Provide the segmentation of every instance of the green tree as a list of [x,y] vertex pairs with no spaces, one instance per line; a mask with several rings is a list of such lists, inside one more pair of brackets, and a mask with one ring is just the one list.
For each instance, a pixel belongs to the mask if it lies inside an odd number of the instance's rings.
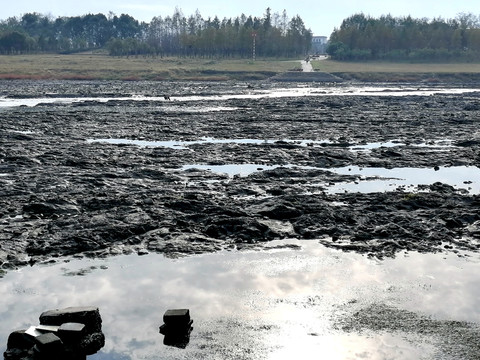
[[341,60],[390,59],[403,60],[428,61],[446,61],[462,59],[469,60],[478,55],[472,46],[473,36],[479,25],[479,19],[470,14],[463,14],[452,20],[447,20],[440,18],[429,19],[395,18],[389,15],[378,18],[369,17],[362,14],[356,14],[344,20],[339,28],[334,30],[330,38],[330,44],[327,51],[333,58]]
[[4,54],[12,54],[27,53],[33,50],[35,46],[35,41],[25,33],[21,33],[17,31],[12,31],[3,33],[0,37],[0,52]]

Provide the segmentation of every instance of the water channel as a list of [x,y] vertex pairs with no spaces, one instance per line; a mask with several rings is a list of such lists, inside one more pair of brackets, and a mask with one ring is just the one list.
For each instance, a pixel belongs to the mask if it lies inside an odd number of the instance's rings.
[[[19,98],[0,97],[0,108],[7,108],[23,106],[30,107],[42,104],[62,104],[60,105],[93,101],[103,103],[110,101],[149,101],[164,102],[170,106],[172,111],[179,110],[175,106],[175,102],[219,101],[237,99],[250,99],[299,97],[306,96],[310,97],[327,96],[431,96],[437,94],[466,94],[479,91],[474,88],[451,88],[413,87],[403,86],[397,87],[387,86],[383,87],[379,86],[364,86],[360,87],[347,85],[348,86],[308,86],[261,88],[225,94],[210,94],[208,95],[186,94],[171,95],[168,101],[164,97],[148,96],[138,94],[134,94],[130,96],[112,97],[64,97],[60,94],[53,94],[47,97]],[[215,109],[208,108],[203,111],[215,111]],[[182,111],[188,111],[188,107],[182,107]],[[229,108],[221,108],[222,111],[228,110]],[[235,110],[234,107],[229,110]]]

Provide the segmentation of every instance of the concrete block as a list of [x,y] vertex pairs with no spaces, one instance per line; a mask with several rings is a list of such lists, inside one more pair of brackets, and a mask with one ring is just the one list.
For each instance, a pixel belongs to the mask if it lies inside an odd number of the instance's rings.
[[59,327],[57,335],[64,341],[69,342],[76,341],[82,338],[82,337],[85,333],[85,328],[87,327],[83,324],[79,323],[64,323]]
[[163,317],[164,324],[160,326],[160,333],[164,335],[164,344],[170,346],[174,346],[180,348],[184,348],[188,345],[192,329],[193,320],[191,320],[189,310],[187,309],[172,309],[166,311]]
[[36,346],[40,353],[45,354],[61,354],[64,350],[63,343],[59,337],[52,333],[46,333],[36,337],[35,340]]
[[85,331],[88,333],[92,333],[101,332],[101,325],[102,321],[98,307],[68,307],[70,308],[50,310],[45,312],[40,315],[40,325],[60,325],[71,322],[84,324],[86,328]]
[[37,330],[42,333],[48,332],[52,332],[55,333],[58,331],[59,327],[60,326],[54,325],[38,325],[37,327],[36,325],[36,330]]
[[31,337],[33,336],[27,334],[25,330],[19,330],[11,333],[8,338],[7,345],[7,349],[11,349],[15,348],[20,349],[29,349],[34,346],[35,342],[34,341],[34,337]]
[[163,320],[166,325],[170,327],[183,327],[187,326],[190,321],[190,317],[189,310],[187,309],[170,309],[172,310],[167,310],[163,316]]

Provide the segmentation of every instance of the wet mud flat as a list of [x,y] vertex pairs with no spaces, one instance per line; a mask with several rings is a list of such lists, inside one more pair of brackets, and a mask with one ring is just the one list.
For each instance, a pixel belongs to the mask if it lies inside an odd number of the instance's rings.
[[[442,88],[431,89],[427,96],[414,85],[412,93],[399,97],[400,90],[373,95],[342,89],[340,95],[326,86],[310,89],[308,94],[288,91],[303,88],[298,85],[258,84],[254,90],[244,85],[199,83],[47,82],[2,82],[0,86],[4,106],[0,108],[2,128],[0,135],[0,260],[4,269],[50,260],[63,255],[99,257],[136,252],[140,254],[159,252],[171,257],[236,248],[262,248],[265,242],[283,238],[316,239],[329,246],[380,258],[406,251],[434,252],[466,249],[476,252],[480,247],[480,206],[477,172],[480,162],[480,92],[441,93]],[[390,186],[389,191],[334,190],[337,185],[388,181],[389,175],[363,175],[362,169],[388,169],[424,169],[435,175],[449,169],[458,172],[458,184],[420,178],[415,185]],[[26,101],[27,106],[5,106],[18,101]],[[241,173],[241,167],[249,167],[251,171]],[[170,94],[171,100],[165,100],[161,94]]]
[[[400,87],[266,83],[246,84],[224,83],[74,82],[12,82],[0,82],[0,249],[2,304],[0,339],[45,308],[76,305],[91,301],[101,308],[105,320],[106,348],[92,359],[128,358],[225,358],[265,359],[301,353],[308,357],[322,349],[329,359],[370,358],[477,359],[479,351],[478,266],[480,243],[480,91],[458,87],[409,84]],[[196,325],[186,350],[162,347],[154,315],[173,305],[192,307]]]

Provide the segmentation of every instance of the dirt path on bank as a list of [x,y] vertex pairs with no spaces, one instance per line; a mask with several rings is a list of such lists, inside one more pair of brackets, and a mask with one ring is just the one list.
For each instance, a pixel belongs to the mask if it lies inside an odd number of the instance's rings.
[[302,71],[305,72],[314,72],[313,66],[312,65],[310,61],[302,60],[301,63],[302,67]]

